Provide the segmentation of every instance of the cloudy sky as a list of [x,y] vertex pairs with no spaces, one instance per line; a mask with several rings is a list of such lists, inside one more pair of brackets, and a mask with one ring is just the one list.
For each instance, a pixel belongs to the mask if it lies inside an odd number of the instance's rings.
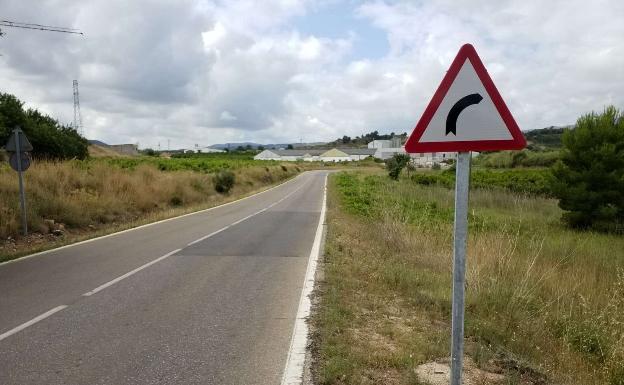
[[410,133],[461,44],[473,43],[522,130],[573,123],[579,115],[612,104],[624,108],[624,0],[439,0],[433,1],[239,0],[89,0],[0,0],[0,19],[72,27],[84,31],[84,36],[4,28],[0,43],[0,91],[11,93],[67,124],[73,119],[72,79],[79,79],[85,135],[112,143],[140,143],[140,147],[165,147],[169,139],[172,148],[236,141],[274,142],[323,141],[373,131]]

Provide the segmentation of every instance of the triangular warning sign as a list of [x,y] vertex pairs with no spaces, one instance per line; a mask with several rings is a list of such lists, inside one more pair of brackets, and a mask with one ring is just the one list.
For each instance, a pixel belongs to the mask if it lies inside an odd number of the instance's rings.
[[407,153],[479,151],[521,149],[527,145],[523,135],[499,93],[472,45],[466,44],[461,48],[405,145]]
[[[23,131],[19,131],[20,147],[20,152],[29,152],[33,150],[33,147]],[[16,134],[14,132],[9,138],[5,147],[6,152],[17,152]]]

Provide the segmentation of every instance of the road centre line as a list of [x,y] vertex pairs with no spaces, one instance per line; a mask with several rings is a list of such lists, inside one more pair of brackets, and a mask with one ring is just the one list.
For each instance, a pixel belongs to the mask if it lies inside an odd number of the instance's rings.
[[260,210],[251,214],[228,225],[207,235],[202,237],[187,244],[187,246],[190,246],[209,238],[217,234],[250,218],[268,210],[269,209],[282,202],[303,188],[307,183],[305,183],[295,190],[285,196],[279,200]]
[[62,305],[54,308],[16,327],[0,335],[0,341],[12,335],[37,323],[66,308],[67,308],[67,305]]
[[99,286],[91,291],[83,294],[83,296],[90,296],[108,287],[109,287],[118,282],[135,274],[140,271],[156,263],[165,259],[178,252],[183,249],[176,249],[164,255],[141,266],[127,273]]
[[[117,283],[122,280],[131,276],[146,268],[167,258],[182,250],[182,248],[170,252],[137,268],[110,281],[101,285],[94,289],[88,292],[83,294],[83,296],[90,296]],[[188,244],[187,246],[191,245],[206,239],[219,233],[254,216],[272,207],[288,198],[305,186],[308,182],[301,184],[301,186],[274,203],[265,208],[232,223],[218,230],[200,238]]]
[[[176,249],[131,271],[101,285],[90,291],[83,294],[82,296],[89,297],[137,273],[142,270],[163,260],[173,255],[183,249]],[[67,305],[60,305],[0,335],[0,341],[29,327],[68,307]],[[269,209],[282,202],[300,190],[308,183],[304,182],[301,186],[277,201],[273,203],[265,208],[245,217],[199,239],[188,244],[190,245],[202,241],[252,217]],[[40,255],[47,252],[41,252],[30,256]],[[55,250],[72,246],[77,244],[74,244],[59,248]],[[264,191],[265,192],[274,189],[280,185]],[[83,243],[97,239],[97,238],[81,242]],[[114,235],[120,233],[115,233],[103,237]],[[126,230],[127,231],[138,229],[137,228]],[[186,214],[188,215],[197,214],[196,213]],[[213,208],[202,211],[214,209]],[[181,217],[171,218],[174,219]]]
[[20,262],[34,257],[51,253],[64,249],[73,247],[92,242],[102,239],[119,235],[124,233],[133,231],[170,221],[176,220],[185,217],[199,214],[221,208],[247,199],[263,194],[295,180],[311,171],[306,171],[299,174],[295,177],[265,190],[253,194],[239,199],[216,206],[201,210],[149,223],[135,227],[97,237],[92,238],[51,249],[16,258],[5,262],[0,262],[0,266]]

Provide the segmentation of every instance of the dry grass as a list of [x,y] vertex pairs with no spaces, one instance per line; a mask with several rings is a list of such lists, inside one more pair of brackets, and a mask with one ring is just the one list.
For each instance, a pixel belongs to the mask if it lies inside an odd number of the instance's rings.
[[[163,213],[173,215],[189,209],[197,209],[216,205],[236,198],[291,177],[303,169],[292,165],[259,166],[235,169],[236,183],[228,195],[217,194],[213,185],[212,174],[189,171],[160,171],[155,166],[146,164],[130,169],[115,167],[105,162],[70,162],[35,162],[25,174],[25,183],[27,194],[27,208],[29,229],[45,235],[51,230],[45,220],[50,219],[64,226],[68,235],[124,226],[163,217]],[[3,164],[0,170],[0,238],[19,238],[20,225],[17,174]],[[27,244],[16,248],[12,242],[9,248],[6,243],[0,251],[0,260],[9,259],[23,252],[23,248],[29,249]]]
[[[598,384],[624,385],[624,237],[572,231],[559,225],[560,212],[554,201],[498,191],[476,190],[471,193],[471,202],[466,321],[467,351],[479,366],[506,373],[506,384],[537,384],[546,383],[587,385]],[[394,184],[384,176],[342,175],[332,177],[329,201],[328,234],[324,284],[321,288],[320,306],[314,320],[317,330],[315,337],[319,382],[329,384],[419,384],[413,370],[417,365],[449,355],[453,191],[444,188],[417,186],[404,179]]]

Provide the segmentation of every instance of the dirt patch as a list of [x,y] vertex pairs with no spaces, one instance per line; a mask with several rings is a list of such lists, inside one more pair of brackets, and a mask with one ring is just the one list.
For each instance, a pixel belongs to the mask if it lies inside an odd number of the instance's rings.
[[[468,385],[488,385],[501,384],[505,379],[504,375],[479,369],[471,358],[465,356],[464,360],[463,377],[463,384]],[[449,362],[438,362],[434,361],[420,365],[415,369],[418,379],[432,385],[448,385],[450,382],[450,366]]]

